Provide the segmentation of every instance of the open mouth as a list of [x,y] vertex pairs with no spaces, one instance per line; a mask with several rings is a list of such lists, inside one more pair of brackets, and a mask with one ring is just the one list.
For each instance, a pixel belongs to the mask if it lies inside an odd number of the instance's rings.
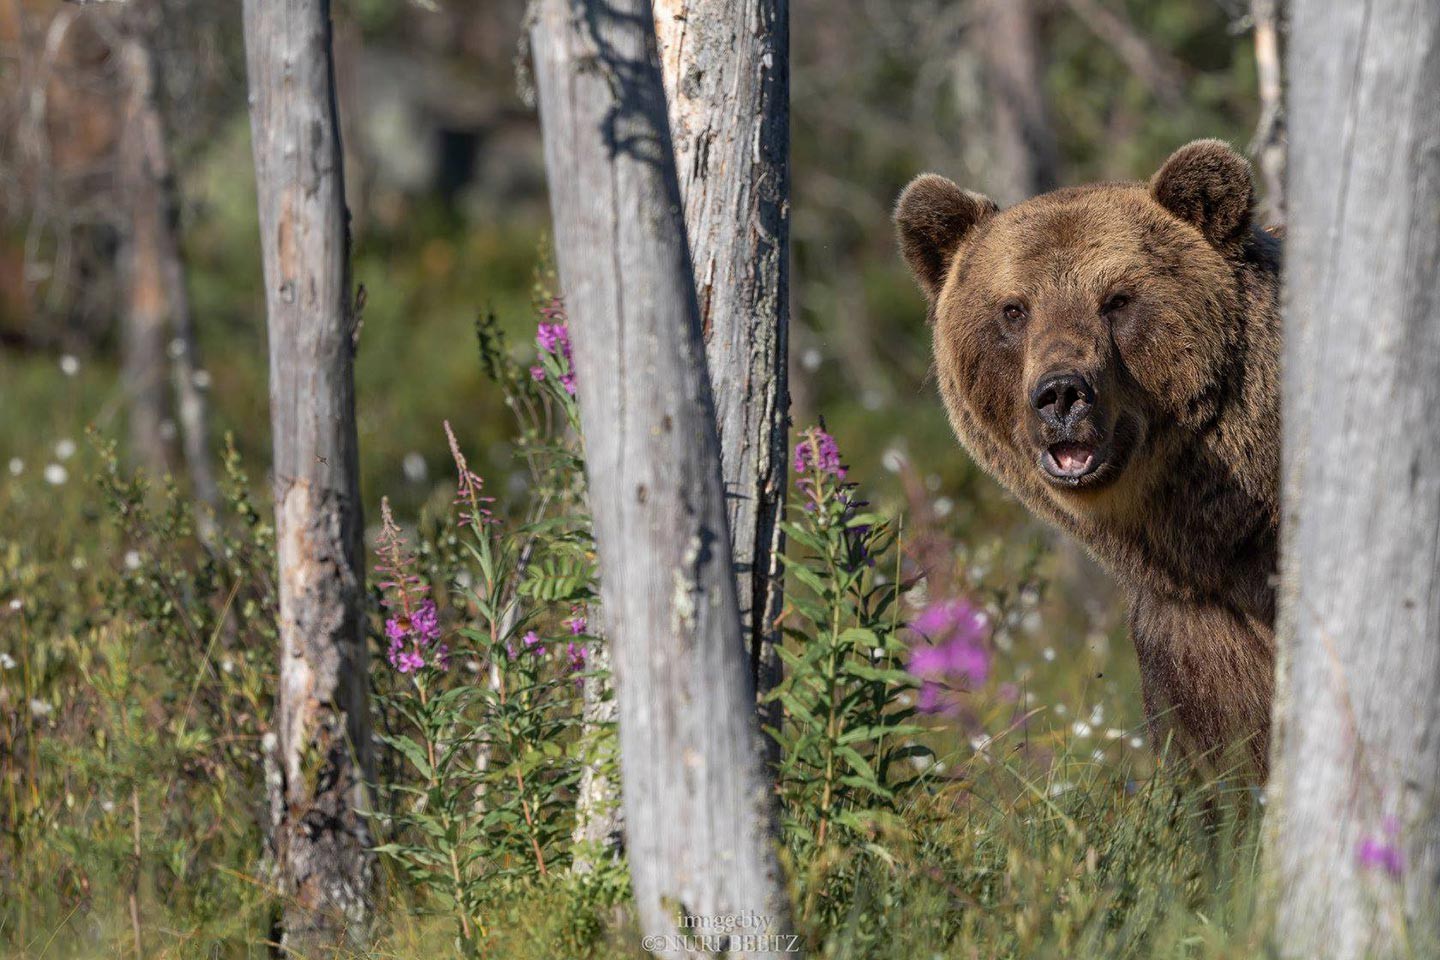
[[1094,447],[1069,441],[1065,441],[1053,444],[1044,450],[1041,458],[1043,469],[1054,479],[1067,482],[1074,482],[1094,472],[1100,464],[1100,460]]

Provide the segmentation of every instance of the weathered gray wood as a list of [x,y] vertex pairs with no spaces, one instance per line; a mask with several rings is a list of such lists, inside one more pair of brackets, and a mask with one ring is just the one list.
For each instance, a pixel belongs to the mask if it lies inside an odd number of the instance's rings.
[[737,598],[758,695],[778,684],[782,669],[775,647],[782,590],[779,520],[784,508],[788,408],[789,69],[789,0],[654,0],[654,15],[675,155],[721,450],[722,475],[737,583]]
[[1250,6],[1253,25],[1258,85],[1261,113],[1250,149],[1259,169],[1264,187],[1261,214],[1263,224],[1270,226],[1283,226],[1285,222],[1285,117],[1283,97],[1283,72],[1281,54],[1281,37],[1284,31],[1284,0],[1251,0]]
[[[1301,958],[1435,956],[1440,943],[1440,570],[1440,295],[1440,6],[1432,0],[1354,3],[1347,0],[1296,0],[1292,7],[1289,84],[1290,134],[1284,405],[1284,523],[1280,622],[1281,664],[1268,840],[1279,898],[1276,943],[1283,956]],[[1384,860],[1391,844],[1402,862],[1393,877]]]
[[363,816],[371,753],[367,700],[365,631],[361,611],[364,576],[354,408],[352,307],[341,145],[334,98],[330,12],[327,0],[244,0],[244,23],[268,319],[281,638],[280,679],[276,721],[282,801],[275,853],[285,897],[283,922],[285,948],[314,957],[342,942],[358,943],[365,935],[372,870],[369,833]]
[[561,284],[569,306],[607,640],[611,643],[619,710],[623,799],[627,848],[639,919],[647,935],[675,934],[676,914],[721,915],[754,910],[788,930],[786,897],[776,855],[773,804],[761,761],[748,658],[741,635],[722,489],[718,442],[649,0],[542,0],[532,9],[531,37]]
[[[146,403],[164,409],[164,396],[150,397],[155,365],[163,370],[168,355],[183,456],[195,499],[213,511],[219,499],[210,451],[206,395],[197,382],[198,352],[178,230],[179,203],[159,97],[154,44],[161,12],[155,0],[128,0],[119,17],[117,58],[126,102],[122,152],[124,192],[130,235],[130,297],[133,324],[137,307],[145,317],[146,350],[155,349],[150,337],[162,344],[161,351],[145,368]],[[214,515],[201,510],[197,519],[202,536],[208,541],[214,533]],[[163,346],[166,314],[171,328],[168,346]],[[160,430],[160,422],[150,424],[151,414],[142,428]]]
[[[571,837],[577,848],[571,867],[577,873],[590,873],[606,859],[620,856],[623,851],[623,824],[619,783],[611,773],[614,756],[591,756],[582,770],[578,786],[576,821]],[[607,640],[597,640],[590,645],[587,668],[596,674],[583,680],[583,734],[594,742],[603,728],[614,724],[617,718],[617,707],[610,678],[612,661]],[[614,742],[606,739],[600,749]]]

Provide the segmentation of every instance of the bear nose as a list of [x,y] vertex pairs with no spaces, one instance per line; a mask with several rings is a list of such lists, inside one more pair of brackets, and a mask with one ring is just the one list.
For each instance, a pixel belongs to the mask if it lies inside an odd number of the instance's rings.
[[1094,392],[1085,378],[1074,372],[1051,373],[1042,378],[1032,394],[1032,405],[1044,422],[1056,427],[1064,427],[1082,418],[1094,403]]

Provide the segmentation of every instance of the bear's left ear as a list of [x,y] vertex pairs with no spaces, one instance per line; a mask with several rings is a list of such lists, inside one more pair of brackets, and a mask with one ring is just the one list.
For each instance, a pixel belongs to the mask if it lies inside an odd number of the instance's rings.
[[1212,245],[1222,246],[1242,235],[1250,227],[1255,199],[1255,192],[1249,163],[1226,143],[1214,139],[1195,141],[1181,148],[1172,155],[1150,181],[1150,192],[1154,199],[1173,214],[1199,228]]
[[966,236],[979,224],[999,211],[997,205],[987,197],[962,189],[945,177],[933,174],[924,174],[911,181],[897,201],[894,218],[899,246],[917,281],[929,300],[934,301],[943,286],[954,254]]

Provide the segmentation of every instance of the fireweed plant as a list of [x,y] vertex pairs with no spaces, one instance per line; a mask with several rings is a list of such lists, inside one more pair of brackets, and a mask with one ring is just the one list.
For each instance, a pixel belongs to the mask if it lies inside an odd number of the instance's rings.
[[781,730],[770,730],[782,749],[778,775],[787,839],[799,862],[836,839],[869,838],[876,820],[892,816],[899,795],[916,781],[900,778],[899,760],[930,753],[910,739],[923,729],[912,721],[916,709],[903,701],[920,684],[904,667],[907,647],[900,634],[895,537],[881,517],[863,512],[833,438],[820,426],[802,432],[794,452],[795,489],[784,532],[797,549],[784,559],[790,582],[781,619],[784,633],[794,646],[779,650],[786,667],[786,678],[769,696],[780,701],[786,718]]
[[[516,450],[528,473],[527,497],[503,510],[470,466],[448,422],[444,427],[458,478],[451,515],[423,552],[437,558],[427,570],[448,577],[447,608],[440,608],[386,503],[377,546],[384,644],[393,684],[377,696],[381,712],[399,721],[380,737],[406,769],[398,782],[390,785],[389,841],[377,847],[426,893],[429,907],[454,917],[456,945],[464,955],[484,955],[514,919],[504,915],[520,891],[555,882],[588,884],[588,902],[609,907],[627,895],[623,871],[614,861],[577,879],[568,868],[576,853],[571,840],[577,819],[596,812],[577,809],[577,785],[586,763],[613,766],[613,725],[586,722],[585,700],[608,697],[608,677],[592,667],[600,640],[590,632],[587,606],[593,601],[595,572],[577,443],[574,385],[563,306],[548,296],[541,301],[536,363],[527,370],[513,360],[492,317],[477,325],[484,369],[500,385],[517,420]],[[580,939],[599,925],[579,917],[571,936]]]

